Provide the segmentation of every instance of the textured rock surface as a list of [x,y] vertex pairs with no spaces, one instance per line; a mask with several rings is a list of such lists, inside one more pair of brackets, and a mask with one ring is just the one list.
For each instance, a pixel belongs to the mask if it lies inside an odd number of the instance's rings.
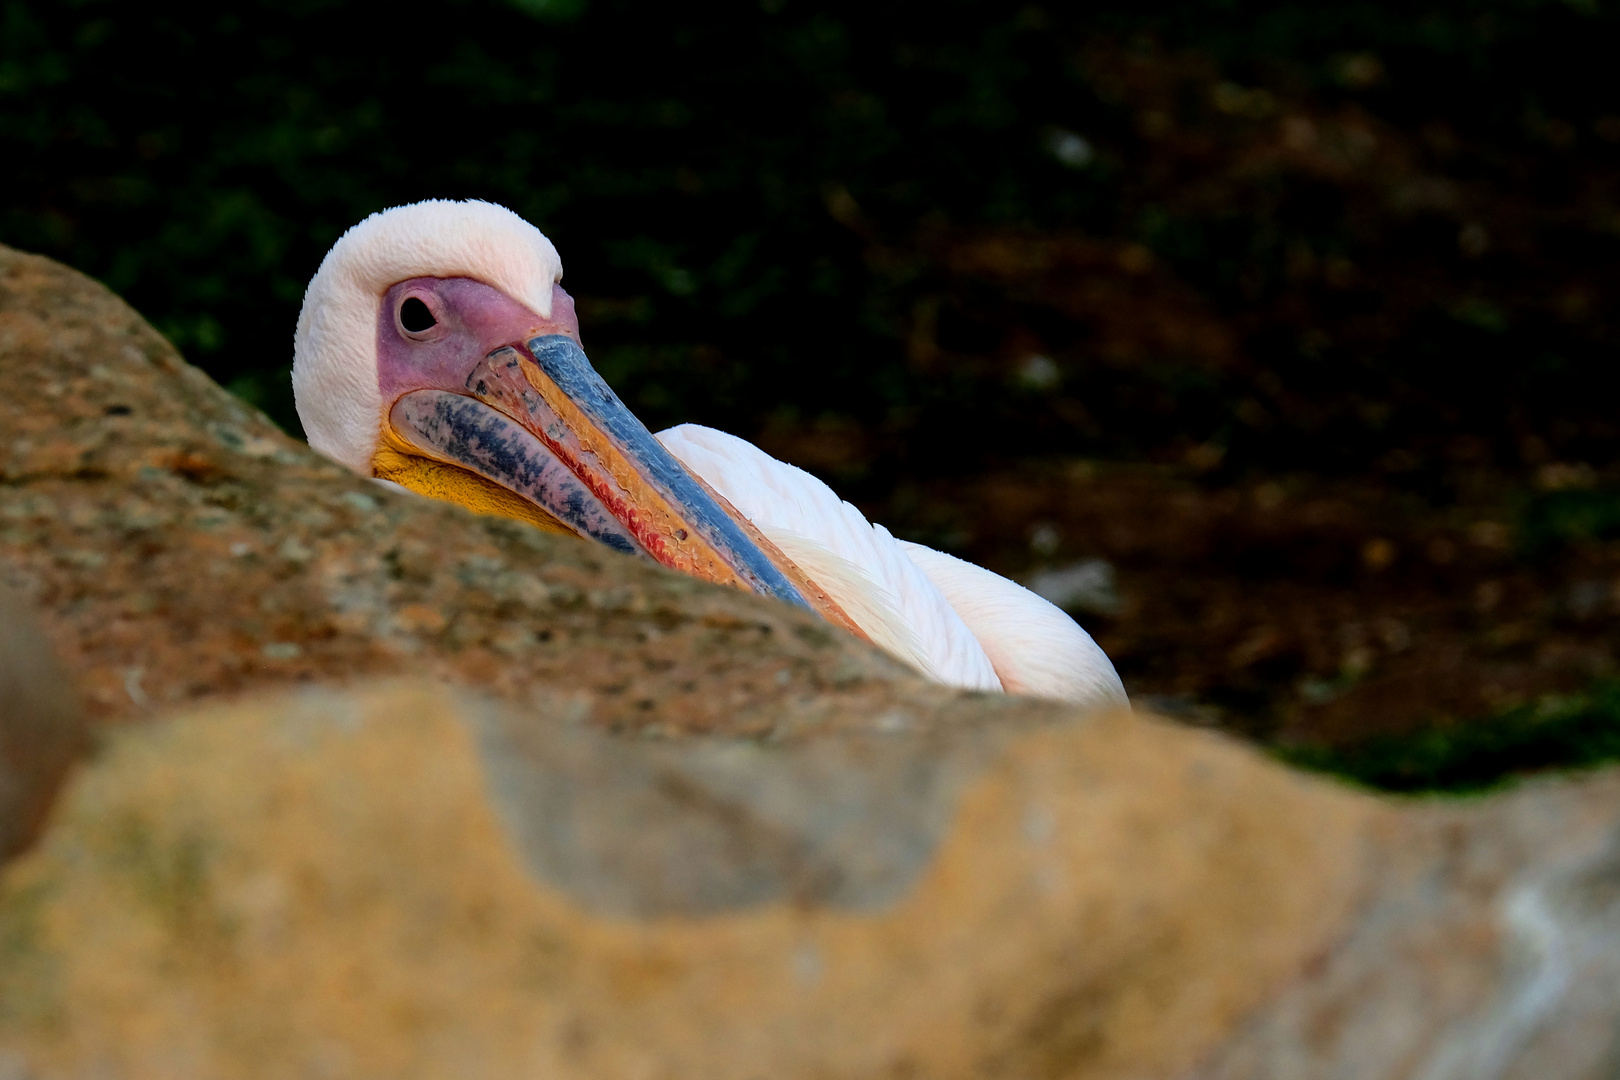
[[1540,784],[1497,798],[1452,804],[1380,801],[1295,774],[1217,737],[1124,715],[1085,717],[1055,703],[947,693],[809,617],[553,536],[374,488],[288,440],[189,367],[120,301],[49,261],[0,250],[0,570],[42,621],[42,635],[1,611],[0,690],[29,706],[0,713],[0,838],[26,839],[84,723],[37,646],[49,641],[87,693],[87,716],[114,733],[81,769],[37,845],[0,868],[0,1079],[19,1077],[1117,1077],[1596,1080],[1620,1069],[1620,773]]
[[651,742],[566,723],[566,701],[521,709],[418,682],[263,698],[125,730],[79,775],[41,843],[0,878],[0,1066],[21,1077],[761,1077],[1374,1078],[1592,1080],[1613,1075],[1620,1023],[1620,774],[1537,786],[1480,803],[1391,805],[1290,772],[1220,738],[1122,714],[1050,723],[964,722],[947,731],[802,735],[773,743],[708,736]]
[[1330,953],[1311,962],[1290,989],[1250,1017],[1241,1030],[1195,1074],[1199,1080],[1289,1080],[1330,1076],[1336,1080],[1605,1080],[1620,1073],[1620,774],[1612,771],[1577,782],[1544,782],[1489,800],[1409,805],[1374,863],[1375,894]]
[[0,585],[0,863],[23,848],[39,829],[52,797],[72,761],[89,745],[83,712],[33,618],[14,594]]
[[[390,491],[354,476],[289,438],[183,361],[137,314],[97,284],[49,260],[0,247],[0,569],[41,615],[50,641],[80,680],[96,720],[119,720],[242,689],[369,675],[427,673],[521,703],[541,689],[567,688],[571,715],[618,727],[761,732],[920,708],[970,712],[986,707],[929,686],[871,648],[809,616],[615,555],[604,548]],[[1057,707],[1003,699],[988,707],[1055,716]]]
[[1283,996],[1251,1017],[1244,1030],[1198,1073],[1199,1080],[1284,1080],[1295,1077],[1438,1080],[1595,1080],[1620,1075],[1620,776],[1611,773],[1576,784],[1544,784],[1472,805],[1439,805],[1417,810],[1378,866],[1377,896],[1334,950]]
[[[458,701],[441,689],[400,686],[347,695],[327,690],[227,707],[129,731],[81,778],[41,847],[12,865],[0,894],[0,1043],[28,1076],[223,1077],[274,1075],[521,1077],[1169,1076],[1194,1064],[1255,1006],[1330,944],[1365,889],[1373,828],[1388,810],[1275,767],[1224,741],[1122,716],[1060,726],[965,725],[948,735],[821,736],[771,745],[708,738],[653,744],[575,727],[556,737],[557,714]],[[867,788],[842,843],[815,778],[831,768]],[[670,880],[669,851],[691,852],[688,897],[647,896],[646,881]],[[871,879],[869,850],[916,851],[900,881]],[[926,766],[896,786],[897,762]],[[550,795],[553,813],[538,818],[536,796]]]

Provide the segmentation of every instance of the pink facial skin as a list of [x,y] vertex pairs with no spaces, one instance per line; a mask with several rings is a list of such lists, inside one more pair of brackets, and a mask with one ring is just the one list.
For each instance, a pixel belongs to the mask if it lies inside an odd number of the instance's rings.
[[[580,341],[573,300],[560,286],[553,286],[552,316],[548,320],[490,285],[468,278],[418,277],[397,283],[385,293],[379,309],[377,329],[379,387],[385,413],[400,396],[413,390],[436,389],[465,394],[465,380],[475,365],[490,352],[507,344],[522,343],[537,335],[560,334]],[[399,317],[403,302],[413,297],[424,302],[437,323],[421,333],[406,330]]]
[[[591,368],[578,344],[579,332],[572,299],[554,286],[552,318],[544,318],[489,285],[471,279],[421,277],[400,282],[386,291],[378,316],[378,380],[387,423],[418,450],[481,475],[532,502],[565,527],[628,554],[640,554],[681,570],[678,544],[694,529],[744,587],[809,609],[798,587],[765,553],[746,528],[643,427]],[[585,393],[591,401],[575,400],[581,419],[618,447],[646,490],[632,495],[545,403],[520,367],[523,356],[543,374],[546,362],[558,365],[549,377],[562,394]],[[668,504],[677,516],[667,539],[660,523],[642,512],[644,495]],[[400,313],[414,298],[427,306],[433,325],[410,331]],[[542,335],[572,339],[540,346],[544,361],[529,352],[528,342]],[[480,370],[471,391],[468,378]]]
[[527,355],[526,342],[538,336],[564,336],[578,343],[578,330],[571,297],[554,286],[552,319],[545,319],[491,286],[471,279],[421,277],[398,283],[386,292],[379,315],[379,388],[388,409],[387,421],[408,444],[512,490],[582,537],[596,540],[622,553],[650,557],[637,537],[602,500],[624,494],[566,432],[554,431],[550,438],[572,444],[564,448],[541,437],[541,429],[563,427],[519,370],[519,354]]

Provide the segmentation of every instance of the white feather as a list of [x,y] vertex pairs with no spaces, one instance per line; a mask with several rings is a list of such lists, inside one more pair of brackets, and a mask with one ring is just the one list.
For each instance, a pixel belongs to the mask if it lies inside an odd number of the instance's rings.
[[[909,629],[915,644],[904,658],[946,684],[976,690],[999,690],[1002,686],[983,648],[945,598],[882,526],[873,524],[820,480],[793,466],[780,462],[738,437],[690,423],[665,430],[656,436],[667,449],[720,493],[766,534],[783,533],[810,540],[855,567],[890,596],[897,619]],[[849,589],[842,596],[833,583],[817,580],[869,635],[873,633],[849,607],[866,608],[883,598]]]
[[370,476],[383,411],[377,377],[376,324],[380,299],[393,284],[418,276],[474,278],[496,287],[542,316],[550,317],[553,286],[562,278],[562,265],[554,247],[540,231],[508,209],[487,202],[432,200],[377,212],[347,231],[328,253],[308,286],[295,337],[292,379],[297,409],[311,446],[362,475]]
[[[1124,690],[1105,654],[1065,614],[1034,594],[988,571],[927,548],[898,541],[811,475],[768,455],[741,439],[697,425],[680,425],[656,436],[675,456],[723,495],[829,594],[878,646],[945,684],[976,690],[1022,692],[1096,705],[1125,705]],[[496,287],[543,316],[550,316],[553,286],[562,278],[561,262],[549,240],[511,211],[483,202],[428,201],[375,214],[348,231],[326,256],[307,291],[296,334],[293,383],[299,413],[312,446],[363,475],[369,475],[383,417],[377,377],[376,323],[379,300],[393,284],[416,276],[471,277]]]
[[762,525],[755,525],[786,557],[837,601],[840,607],[877,647],[906,662],[936,681],[948,681],[943,673],[935,669],[932,659],[901,614],[898,599],[857,565],[835,553],[817,540],[766,524]]
[[1128,698],[1110,661],[1084,630],[1059,608],[1004,577],[932,549],[895,539],[810,474],[775,459],[740,438],[698,425],[679,425],[656,435],[667,449],[731,502],[832,596],[875,643],[945,684],[974,689],[1001,689],[1095,706],[1128,706]]
[[1113,665],[1092,638],[1061,609],[1014,582],[981,567],[920,545],[898,540],[899,545],[940,590],[984,648],[1006,691],[1069,701],[1096,707],[1129,705],[1128,698]]

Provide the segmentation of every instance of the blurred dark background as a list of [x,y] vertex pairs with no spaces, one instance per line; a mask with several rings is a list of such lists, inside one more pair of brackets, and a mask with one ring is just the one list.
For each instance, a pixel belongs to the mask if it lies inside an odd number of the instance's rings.
[[1620,230],[1620,17],[1612,0],[1423,0],[1060,5],[760,0],[665,6],[606,0],[450,0],[419,10],[338,2],[244,3],[202,14],[188,3],[0,2],[0,241],[67,261],[115,288],[213,376],[296,433],[287,377],[302,287],[338,234],[369,212],[426,197],[479,197],[506,204],[546,230],[562,252],[592,360],[652,428],[690,419],[729,429],[816,473],[895,531],[1032,583],[1068,608],[1107,647],[1137,699],[1190,721],[1238,730],[1291,756],[1395,788],[1480,785],[1508,771],[1611,757],[1620,747],[1620,418],[1616,411]]

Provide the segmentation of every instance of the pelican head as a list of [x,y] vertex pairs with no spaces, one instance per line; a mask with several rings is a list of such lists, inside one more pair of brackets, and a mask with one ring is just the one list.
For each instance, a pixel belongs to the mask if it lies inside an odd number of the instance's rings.
[[348,231],[329,252],[308,287],[297,328],[292,379],[298,410],[311,446],[357,472],[483,512],[515,517],[550,531],[572,533],[711,581],[736,586],[817,610],[833,621],[854,628],[831,600],[742,516],[665,450],[594,371],[582,350],[573,301],[560,285],[562,266],[555,248],[539,230],[505,208],[484,202],[429,201],[378,212]]

